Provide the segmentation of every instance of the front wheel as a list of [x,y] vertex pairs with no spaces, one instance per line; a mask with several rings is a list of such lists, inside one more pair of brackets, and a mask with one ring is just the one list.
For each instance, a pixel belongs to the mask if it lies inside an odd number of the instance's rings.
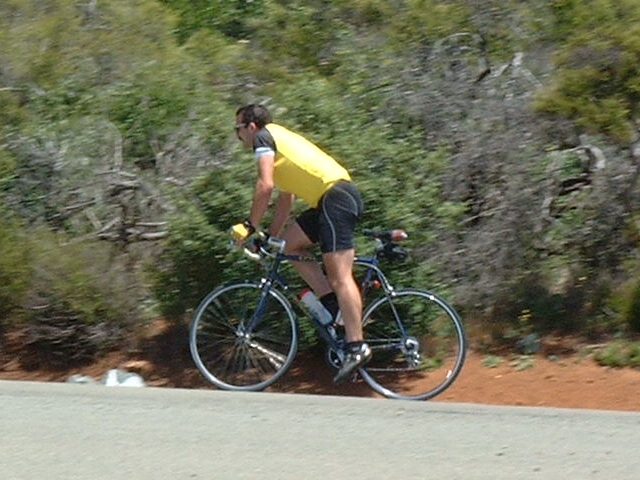
[[451,385],[461,370],[465,358],[466,342],[462,323],[456,311],[444,301],[430,292],[412,289],[405,289],[392,292],[373,301],[364,312],[363,319],[364,336],[373,353],[372,359],[360,372],[363,378],[375,391],[389,398],[420,400],[430,399],[442,392]]
[[190,329],[190,348],[193,360],[203,376],[219,388],[227,390],[254,391],[262,390],[275,382],[288,370],[297,352],[298,336],[296,317],[289,303],[281,293],[273,288],[266,290],[259,284],[251,282],[243,282],[221,287],[211,292],[201,303],[195,313]]

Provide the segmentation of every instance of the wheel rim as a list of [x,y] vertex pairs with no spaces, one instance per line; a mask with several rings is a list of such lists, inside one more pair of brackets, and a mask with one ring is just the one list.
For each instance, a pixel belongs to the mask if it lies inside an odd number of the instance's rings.
[[[376,391],[390,398],[424,400],[439,394],[451,384],[459,373],[464,360],[466,346],[462,326],[455,311],[443,301],[434,295],[427,292],[412,290],[397,291],[391,298],[391,303],[385,296],[372,303],[365,313],[364,320],[364,335],[373,352],[372,360],[360,372],[365,381]],[[395,311],[402,320],[404,326],[398,326],[393,320]]]
[[277,292],[272,290],[267,298],[263,314],[259,323],[250,332],[248,328],[262,293],[258,285],[249,283],[229,286],[213,292],[202,302],[195,315],[190,334],[190,344],[192,356],[196,365],[205,378],[220,388],[235,390],[260,390],[273,383],[285,373],[294,358],[297,348],[297,332],[294,315],[285,299]]

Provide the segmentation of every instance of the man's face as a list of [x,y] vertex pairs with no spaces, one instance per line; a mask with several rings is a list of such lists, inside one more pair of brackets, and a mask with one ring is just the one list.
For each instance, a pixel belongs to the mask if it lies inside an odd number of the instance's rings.
[[255,125],[252,123],[245,123],[239,114],[236,118],[236,122],[235,129],[237,138],[242,142],[244,146],[248,148],[252,148],[253,144],[253,137],[255,129]]

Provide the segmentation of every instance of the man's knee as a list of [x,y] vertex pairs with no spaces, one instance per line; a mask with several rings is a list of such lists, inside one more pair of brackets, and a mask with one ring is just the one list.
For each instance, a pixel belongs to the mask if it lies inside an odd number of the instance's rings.
[[296,253],[306,249],[312,245],[311,241],[297,223],[292,223],[285,231],[283,237],[285,241],[285,253],[289,254]]
[[355,282],[350,272],[347,272],[336,275],[328,275],[328,279],[331,286],[334,292],[350,292],[353,288],[355,286]]

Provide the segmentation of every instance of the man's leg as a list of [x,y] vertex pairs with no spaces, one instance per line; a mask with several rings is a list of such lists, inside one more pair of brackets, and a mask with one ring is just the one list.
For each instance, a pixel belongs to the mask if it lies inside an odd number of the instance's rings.
[[370,347],[363,340],[362,319],[362,301],[359,290],[352,274],[352,266],[355,253],[353,249],[324,253],[323,259],[329,281],[337,297],[344,321],[347,345],[344,359],[341,367],[333,380],[338,383],[350,377],[356,369],[367,363],[372,355]]
[[344,322],[347,342],[363,341],[362,322],[362,302],[360,292],[358,287],[354,280],[352,270],[355,253],[353,249],[334,252],[324,253],[323,260],[327,273],[328,280],[332,289],[336,294]]
[[[331,292],[332,288],[320,265],[316,262],[291,262],[298,273],[303,279],[312,289],[319,298]],[[283,236],[285,242],[285,253],[310,256],[307,249],[314,244],[307,236],[298,224],[293,222],[286,230]]]
[[[292,262],[298,273],[320,298],[334,290],[336,294],[344,322],[347,342],[361,341],[363,337],[361,321],[362,309],[362,302],[359,290],[353,278],[352,270],[355,251],[352,249],[335,252],[323,253],[323,260],[327,273],[326,277],[319,264],[315,262]],[[293,223],[287,229],[282,238],[286,241],[285,252],[289,254],[309,255],[306,249],[313,244],[297,223]]]

